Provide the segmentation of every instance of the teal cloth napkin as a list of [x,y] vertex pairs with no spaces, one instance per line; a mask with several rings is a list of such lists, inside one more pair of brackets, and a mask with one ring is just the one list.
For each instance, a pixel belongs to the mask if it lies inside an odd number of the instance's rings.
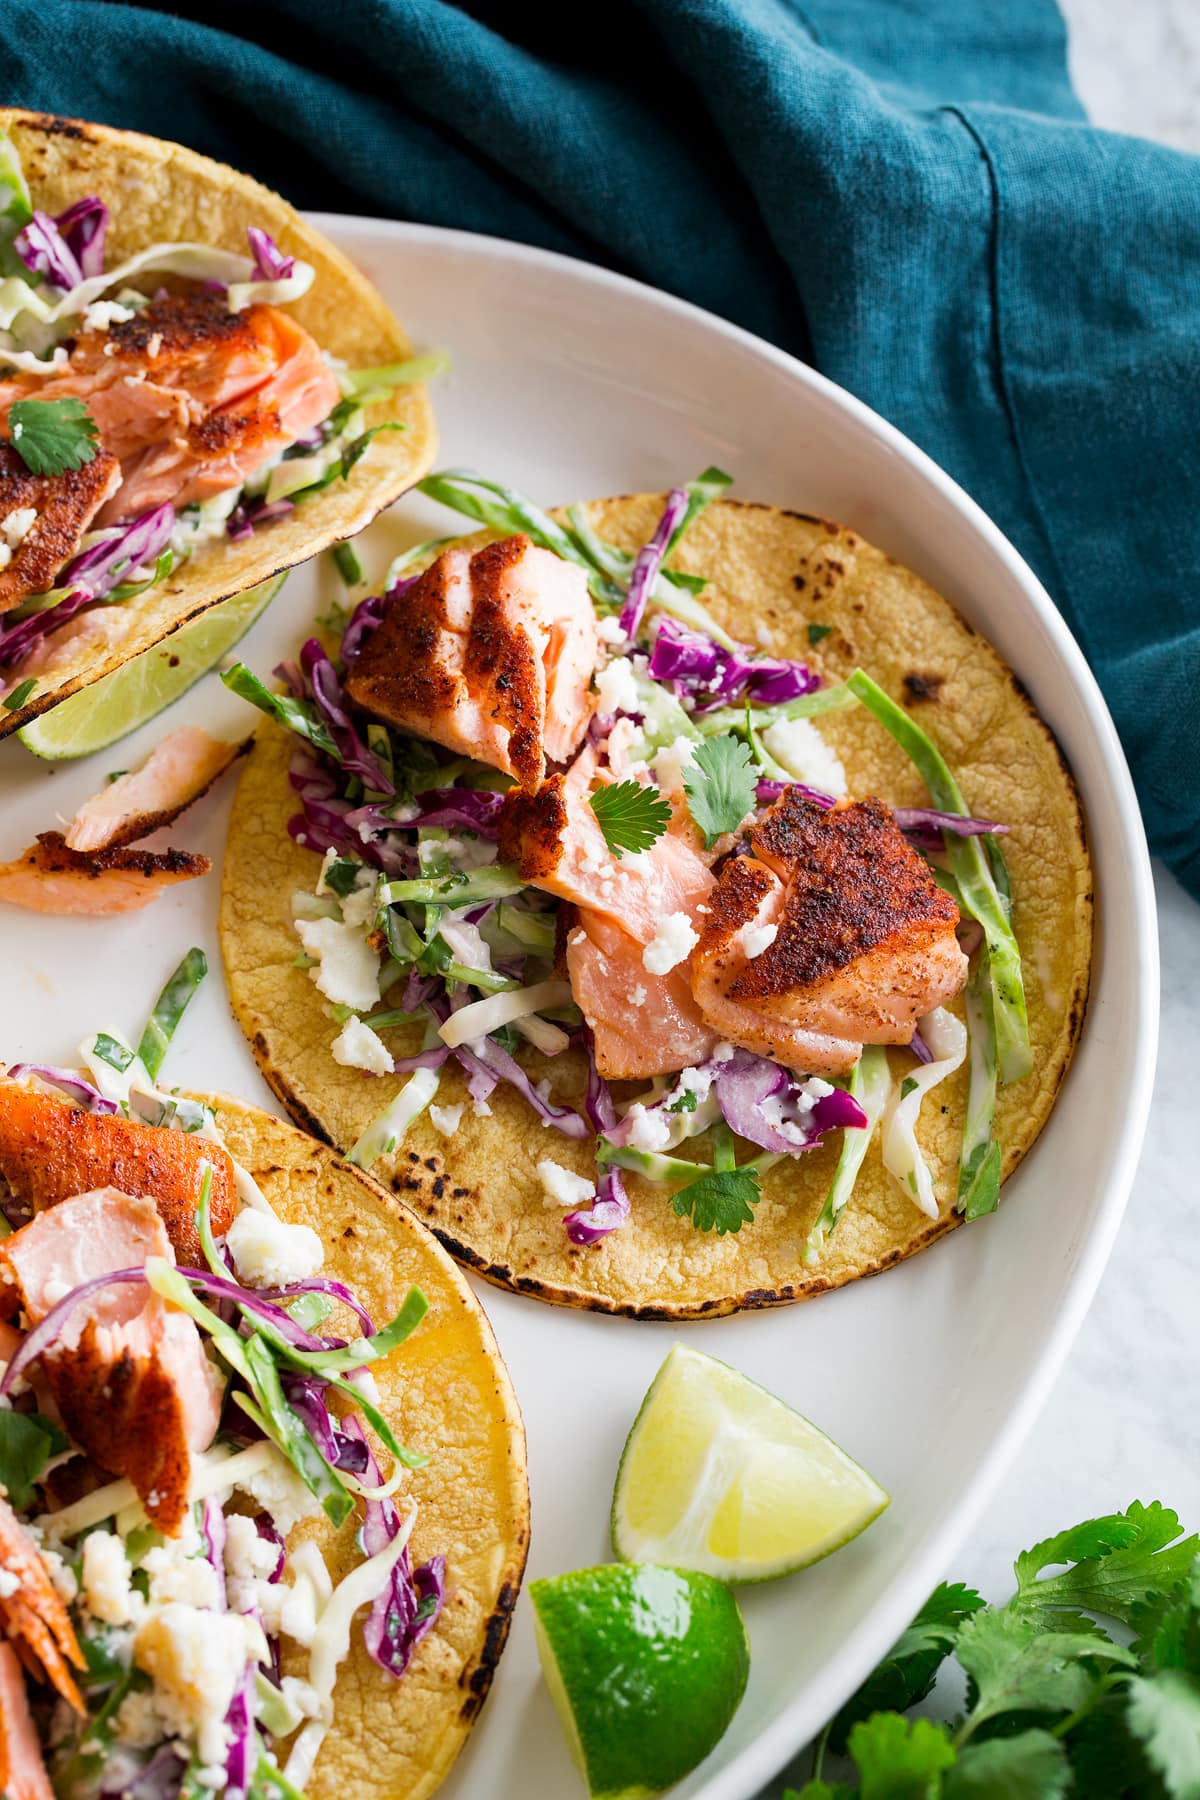
[[180,0],[170,12],[103,0],[5,0],[0,7],[0,98],[171,136],[252,171],[300,204],[398,216],[517,238],[608,263],[729,317],[805,358],[907,432],[972,493],[1032,563],[1075,632],[1106,693],[1133,768],[1152,844],[1200,896],[1200,307],[1200,158],[1089,127],[1068,81],[1064,24],[1050,0],[722,0],[575,0],[567,7],[432,0]]

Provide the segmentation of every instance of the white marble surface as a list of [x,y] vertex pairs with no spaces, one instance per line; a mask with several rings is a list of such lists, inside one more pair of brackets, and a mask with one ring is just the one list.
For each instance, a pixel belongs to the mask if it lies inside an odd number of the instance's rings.
[[[1162,867],[1156,869],[1163,977],[1161,1033],[1154,1104],[1140,1169],[1117,1245],[1087,1320],[1046,1408],[972,1536],[946,1573],[1001,1601],[1012,1591],[1011,1564],[1018,1551],[1070,1523],[1123,1508],[1131,1499],[1158,1499],[1178,1510],[1187,1527],[1200,1529],[1200,1415],[1194,1403],[1200,1358],[1200,1237],[1196,1224],[1200,1195],[1200,908]],[[1060,0],[1070,28],[1071,76],[1093,120],[1109,128],[1148,136],[1200,152],[1200,4],[1195,0]]]

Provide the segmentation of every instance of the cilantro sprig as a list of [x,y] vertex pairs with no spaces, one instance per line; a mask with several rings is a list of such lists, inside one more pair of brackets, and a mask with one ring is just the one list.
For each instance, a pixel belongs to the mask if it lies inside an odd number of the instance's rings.
[[757,778],[749,746],[730,732],[708,739],[696,749],[693,760],[684,771],[684,787],[693,821],[704,836],[706,848],[711,848],[723,834],[737,830],[755,803]]
[[[941,1584],[887,1657],[827,1727],[814,1748],[813,1778],[785,1800],[867,1800],[867,1796],[921,1796],[923,1800],[996,1800],[1026,1795],[1053,1800],[1066,1794],[1186,1800],[1200,1792],[1200,1537],[1183,1537],[1178,1516],[1162,1505],[1134,1503],[1125,1512],[1084,1522],[1035,1545],[1015,1560],[1016,1591],[1004,1606],[988,1606],[972,1589]],[[903,1715],[926,1698],[950,1655],[967,1675],[965,1714],[949,1722]],[[829,1756],[851,1760],[850,1776],[837,1782],[825,1777]]]
[[619,859],[627,852],[638,854],[650,847],[666,830],[671,818],[671,808],[655,789],[630,779],[601,788],[590,797],[590,804],[610,853]]
[[98,429],[84,402],[75,396],[54,401],[18,400],[9,407],[8,420],[11,445],[33,474],[56,476],[68,470],[76,470],[91,462],[97,454]]

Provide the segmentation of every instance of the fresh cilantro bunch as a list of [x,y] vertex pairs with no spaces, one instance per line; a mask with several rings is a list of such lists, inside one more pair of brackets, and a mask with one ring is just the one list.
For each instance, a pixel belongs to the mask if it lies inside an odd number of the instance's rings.
[[8,422],[11,445],[33,474],[55,476],[69,470],[77,470],[94,459],[97,453],[98,428],[83,402],[74,396],[55,401],[18,400],[9,407]]
[[[783,1800],[1053,1800],[1200,1800],[1200,1537],[1182,1538],[1178,1516],[1162,1505],[1133,1503],[1126,1512],[1085,1522],[1033,1546],[1015,1560],[1016,1591],[1004,1607],[988,1606],[971,1588],[941,1584],[890,1653],[828,1726],[814,1748],[813,1778]],[[966,1674],[966,1711],[950,1724],[902,1715],[929,1695],[945,1660],[952,1655]],[[825,1779],[829,1754],[850,1760],[856,1780]]]

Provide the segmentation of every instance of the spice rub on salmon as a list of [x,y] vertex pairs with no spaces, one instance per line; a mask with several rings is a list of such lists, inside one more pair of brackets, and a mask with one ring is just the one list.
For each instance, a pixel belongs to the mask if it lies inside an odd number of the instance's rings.
[[48,402],[74,397],[82,400],[95,422],[103,450],[119,461],[123,481],[98,516],[101,525],[127,520],[164,503],[182,506],[236,486],[266,461],[323,422],[339,399],[338,381],[311,336],[287,314],[262,303],[231,313],[222,294],[160,295],[132,317],[102,330],[83,330],[73,342],[66,367],[51,378],[20,375],[0,384],[0,424],[15,400],[33,397]]
[[93,1112],[18,1081],[0,1079],[0,1173],[17,1199],[39,1213],[83,1191],[110,1186],[154,1200],[178,1260],[193,1267],[204,1260],[194,1220],[205,1162],[213,1169],[210,1199],[213,1232],[220,1237],[228,1230],[237,1207],[233,1160],[219,1143],[188,1133],[158,1129],[118,1114]]
[[581,742],[591,714],[589,684],[600,653],[595,618],[583,571],[518,535],[472,551],[462,548],[447,549],[405,592],[396,596],[352,663],[345,687],[350,700],[379,718],[509,774],[530,791],[536,790],[549,762],[568,761]]
[[[18,1584],[11,1593],[0,1593],[0,1649],[9,1649],[2,1641],[8,1638],[18,1657],[35,1679],[48,1681],[68,1704],[81,1714],[85,1710],[71,1669],[83,1670],[85,1664],[71,1620],[51,1578],[37,1545],[6,1499],[0,1497],[0,1568]],[[11,1664],[0,1667],[0,1730],[8,1728],[9,1706],[15,1699]],[[5,1782],[0,1791],[12,1795],[13,1789]],[[13,1745],[5,1745],[11,1767]],[[0,1761],[0,1781],[3,1777],[3,1765]]]
[[729,859],[721,872],[708,920],[692,958],[692,991],[708,1025],[730,1041],[806,1073],[843,1073],[853,1066],[864,1043],[907,1043],[921,1017],[954,996],[966,980],[967,962],[955,936],[958,909],[905,839],[886,804],[873,798],[826,812],[791,787],[749,834],[752,856]]
[[207,856],[171,849],[161,852],[116,846],[94,852],[71,849],[60,832],[40,833],[36,843],[8,864],[0,864],[0,901],[44,914],[104,916],[132,911],[146,906],[171,885],[205,875],[212,866]]
[[[224,1383],[206,1356],[194,1321],[140,1281],[102,1286],[75,1303],[39,1363],[70,1436],[96,1464],[130,1479],[151,1521],[167,1534],[178,1535],[187,1512],[192,1455],[208,1448],[217,1430]],[[100,1275],[143,1267],[151,1256],[172,1260],[170,1240],[153,1201],[107,1187],[62,1201],[0,1244],[0,1277],[15,1292],[30,1323],[39,1323],[66,1294]]]
[[56,575],[75,555],[95,515],[120,489],[122,477],[119,463],[113,455],[101,450],[83,467],[53,475],[34,474],[12,447],[0,444],[0,614],[12,609],[31,595],[52,589]]
[[81,806],[63,834],[67,849],[90,852],[126,846],[173,822],[177,817],[203,795],[234,761],[251,747],[252,738],[239,743],[216,739],[200,726],[182,726],[160,741],[143,764],[111,781]]

